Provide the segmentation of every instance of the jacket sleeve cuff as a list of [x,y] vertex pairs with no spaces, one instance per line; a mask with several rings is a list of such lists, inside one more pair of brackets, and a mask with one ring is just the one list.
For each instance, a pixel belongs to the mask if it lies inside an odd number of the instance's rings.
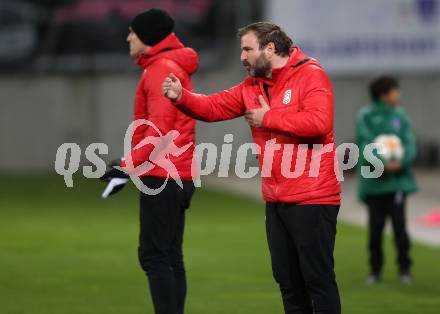
[[129,168],[125,160],[124,159],[121,163],[120,167],[124,169],[124,171],[128,171],[133,170],[134,166],[135,168],[134,164],[132,169]]
[[[121,162],[120,167],[124,169],[126,171],[133,171],[137,166],[136,162],[135,162],[133,154],[130,153],[130,155],[125,156],[123,160]],[[130,168],[126,161],[129,158],[131,158],[132,166],[131,164]]]
[[190,92],[186,89],[184,88],[183,87],[182,92],[180,99],[174,102],[174,104],[178,107],[185,107],[185,103],[186,104],[189,97]]

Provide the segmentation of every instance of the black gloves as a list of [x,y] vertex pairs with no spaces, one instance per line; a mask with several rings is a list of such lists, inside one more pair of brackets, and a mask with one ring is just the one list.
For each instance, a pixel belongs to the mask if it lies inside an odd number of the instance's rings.
[[126,184],[129,180],[129,175],[122,171],[113,167],[117,166],[121,166],[121,159],[116,159],[111,162],[108,166],[109,169],[106,172],[100,179],[101,180],[109,183],[106,188],[102,194],[102,197],[105,198],[118,192],[124,188]]

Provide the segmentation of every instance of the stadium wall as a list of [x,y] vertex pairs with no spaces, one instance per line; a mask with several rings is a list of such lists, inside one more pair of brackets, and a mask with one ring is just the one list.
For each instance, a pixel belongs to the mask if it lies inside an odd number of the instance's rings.
[[[123,137],[132,115],[133,98],[138,76],[134,74],[108,75],[54,75],[38,76],[32,75],[0,76],[0,92],[2,99],[0,110],[0,172],[40,172],[53,171],[57,148],[64,142],[74,142],[79,144],[83,152],[90,143],[103,142],[109,146],[109,159],[123,155]],[[438,95],[440,88],[440,77],[431,75],[400,75],[403,94],[402,104],[412,119],[418,141],[440,147],[440,109]],[[366,86],[371,77],[364,76],[332,77],[335,93],[335,120],[336,138],[338,143],[354,141],[355,115],[361,107],[369,102]],[[236,120],[208,125],[202,122],[198,123],[198,142],[211,142],[222,145],[224,133],[234,133],[234,149],[244,142],[250,141],[250,132],[242,117]],[[200,73],[195,76],[194,81],[197,91],[211,93],[239,83],[244,74],[239,64],[232,63],[221,71]],[[248,161],[252,164],[256,163],[255,157],[249,156]],[[236,158],[232,155],[232,165]],[[82,161],[86,160],[83,154]]]

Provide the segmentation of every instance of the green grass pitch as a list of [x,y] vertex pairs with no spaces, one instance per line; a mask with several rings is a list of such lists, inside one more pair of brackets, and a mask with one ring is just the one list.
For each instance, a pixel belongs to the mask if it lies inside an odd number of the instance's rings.
[[[138,265],[137,256],[138,219],[138,193],[132,186],[106,201],[99,197],[104,185],[97,180],[76,179],[74,189],[66,189],[62,177],[40,176],[0,176],[0,313],[5,314],[113,314],[130,314],[153,313],[145,276]],[[187,211],[187,221],[185,239],[185,257],[189,283],[186,312],[190,314],[271,314],[282,313],[281,301],[278,289],[272,277],[265,235],[263,203],[200,188],[195,195],[191,209]],[[386,270],[383,283],[373,287],[365,287],[366,263],[366,235],[365,230],[339,223],[335,256],[337,275],[341,293],[344,313],[353,314],[421,313],[428,314],[440,313],[440,250],[417,244],[413,246],[415,284],[403,287],[397,280],[391,237],[386,238]]]

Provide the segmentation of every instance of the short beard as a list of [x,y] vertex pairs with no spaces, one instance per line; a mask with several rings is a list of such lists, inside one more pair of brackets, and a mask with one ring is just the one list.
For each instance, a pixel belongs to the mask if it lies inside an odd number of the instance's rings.
[[269,60],[265,57],[264,53],[262,53],[256,60],[254,66],[250,68],[249,73],[251,76],[259,78],[265,78],[270,76],[272,70],[272,66]]

